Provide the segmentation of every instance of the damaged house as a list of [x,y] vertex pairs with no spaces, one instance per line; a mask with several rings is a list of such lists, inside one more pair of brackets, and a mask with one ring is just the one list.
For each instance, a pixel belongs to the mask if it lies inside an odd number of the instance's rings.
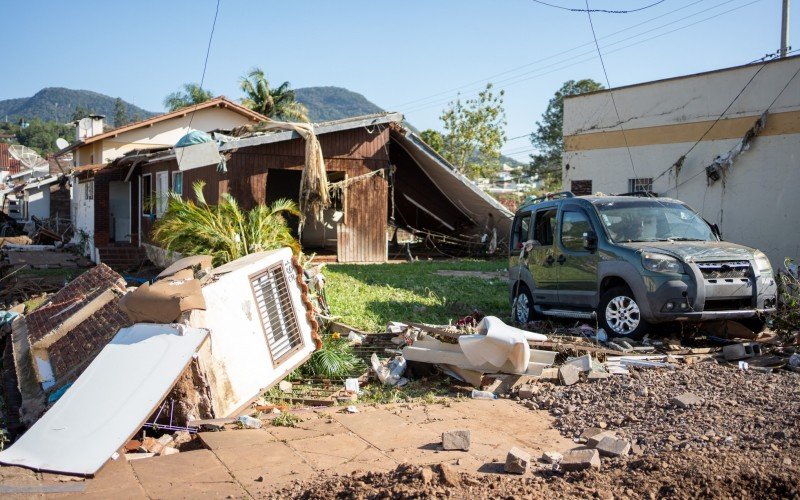
[[[398,227],[422,238],[449,238],[477,249],[509,234],[510,212],[456,171],[403,124],[403,116],[398,113],[384,113],[315,124],[313,128],[321,146],[328,181],[332,188],[332,205],[323,212],[321,222],[309,217],[299,236],[304,250],[330,256],[339,262],[386,262],[389,258],[389,245]],[[195,181],[205,182],[204,195],[209,204],[217,204],[221,193],[230,193],[244,209],[283,198],[298,201],[306,155],[304,139],[295,131],[283,131],[255,132],[240,136],[216,135],[219,153],[226,161],[198,167],[180,166],[175,150],[131,152],[107,165],[80,168],[75,172],[76,186],[91,185],[93,228],[93,245],[99,249],[100,260],[119,255],[129,240],[129,249],[147,248],[149,257],[155,262],[163,261],[165,256],[150,239],[151,229],[166,209],[167,193],[173,191],[191,199]],[[129,207],[131,217],[125,228],[115,230],[117,235],[125,233],[125,238],[116,237],[110,230],[109,214],[113,207]]]

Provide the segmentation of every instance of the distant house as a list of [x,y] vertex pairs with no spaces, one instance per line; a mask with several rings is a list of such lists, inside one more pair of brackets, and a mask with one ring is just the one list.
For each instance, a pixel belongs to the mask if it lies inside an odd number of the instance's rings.
[[800,234],[793,230],[800,210],[800,198],[796,193],[800,178],[800,55],[776,60],[644,83],[569,97],[564,100],[564,149],[562,177],[564,188],[580,195],[602,192],[606,194],[645,191],[682,200],[700,212],[707,221],[717,224],[726,240],[758,248],[767,254],[774,266],[781,266],[786,257],[800,258]]
[[[392,237],[390,226],[406,229],[423,235],[434,234],[480,243],[482,234],[496,232],[503,239],[508,233],[511,213],[456,171],[417,136],[402,125],[403,116],[398,113],[384,113],[315,124],[314,128],[321,145],[330,183],[346,181],[319,223],[309,216],[300,241],[306,250],[334,255],[338,262],[383,262],[388,260],[388,242]],[[228,158],[226,171],[219,171],[216,164],[181,171],[173,150],[132,153],[118,159],[107,166],[86,166],[76,169],[75,178],[83,213],[81,220],[93,219],[93,241],[100,260],[106,262],[124,252],[119,243],[131,241],[131,248],[147,247],[152,257],[158,250],[150,239],[151,230],[166,208],[165,197],[170,190],[192,199],[192,183],[201,180],[205,182],[204,198],[211,204],[217,203],[222,193],[229,193],[246,209],[281,198],[298,199],[305,158],[305,143],[298,133],[291,131],[252,134],[224,143],[218,150]],[[124,227],[112,223],[108,214],[132,214]]]
[[[76,139],[72,144],[56,153],[57,158],[72,153],[73,181],[71,197],[71,215],[77,240],[86,243],[87,253],[97,261],[95,239],[97,233],[105,245],[117,243],[131,243],[133,234],[138,234],[138,222],[132,211],[134,207],[127,201],[132,196],[138,196],[138,186],[131,183],[129,179],[121,179],[104,188],[113,192],[113,204],[105,203],[96,209],[94,198],[94,173],[115,160],[133,151],[167,150],[191,130],[209,132],[215,130],[229,130],[243,125],[263,121],[265,117],[223,97],[218,97],[206,102],[105,131],[102,115],[95,115],[76,121]],[[130,254],[125,250],[116,251],[109,248],[108,252]]]

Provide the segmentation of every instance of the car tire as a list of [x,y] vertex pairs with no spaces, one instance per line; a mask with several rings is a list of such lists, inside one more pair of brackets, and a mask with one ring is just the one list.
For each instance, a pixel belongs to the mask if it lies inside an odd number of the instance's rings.
[[650,326],[641,316],[641,310],[631,290],[626,286],[618,286],[609,289],[602,293],[597,313],[600,326],[605,330],[609,338],[620,337],[638,340],[642,338]]
[[535,314],[533,306],[533,300],[532,295],[528,287],[523,283],[519,281],[512,304],[512,318],[516,323],[524,325],[533,320]]
[[735,320],[744,326],[752,331],[756,335],[764,331],[767,325],[765,321],[759,316],[754,317],[746,318]]

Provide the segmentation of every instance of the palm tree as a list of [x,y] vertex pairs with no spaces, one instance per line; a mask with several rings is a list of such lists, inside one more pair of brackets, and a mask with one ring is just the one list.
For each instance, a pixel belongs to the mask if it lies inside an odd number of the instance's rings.
[[244,77],[240,81],[240,87],[246,96],[241,101],[244,106],[263,115],[283,121],[308,122],[307,107],[296,101],[295,91],[290,89],[290,82],[284,82],[276,88],[270,89],[269,83],[263,70],[259,68],[254,68]]
[[221,194],[219,205],[208,205],[203,194],[204,182],[199,181],[192,184],[197,203],[182,199],[178,193],[171,193],[166,211],[153,228],[152,235],[154,241],[168,250],[185,255],[211,255],[215,266],[223,264],[249,254],[289,246],[297,255],[300,250],[299,242],[293,237],[283,214],[300,215],[294,201],[281,198],[268,206],[261,204],[248,211],[243,211],[233,197],[226,193]]
[[201,103],[213,99],[213,92],[203,89],[200,85],[193,83],[187,83],[182,86],[183,90],[169,94],[163,101],[164,106],[170,111],[174,111],[181,108]]

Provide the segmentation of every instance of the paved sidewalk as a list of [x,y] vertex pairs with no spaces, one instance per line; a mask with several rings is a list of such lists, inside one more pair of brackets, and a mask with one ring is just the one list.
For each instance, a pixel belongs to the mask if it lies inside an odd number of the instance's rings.
[[[448,462],[465,471],[491,473],[501,472],[507,451],[513,446],[519,446],[538,456],[544,451],[564,451],[575,445],[551,427],[552,418],[545,412],[533,412],[507,400],[467,400],[441,404],[407,404],[360,407],[359,414],[342,413],[340,407],[303,414],[307,419],[294,428],[269,426],[259,429],[233,430],[199,433],[206,449],[127,462],[124,458],[107,464],[94,479],[87,480],[82,498],[195,498],[199,497],[234,498],[258,497],[289,481],[314,477],[322,472],[350,473],[358,471],[394,469],[399,463],[428,464]],[[14,467],[1,467],[0,486],[79,485],[59,481],[59,476],[40,474]],[[471,429],[472,445],[468,452],[441,450],[441,432],[455,429]],[[9,498],[42,498],[41,494],[20,494]],[[68,498],[75,494],[48,495]]]

